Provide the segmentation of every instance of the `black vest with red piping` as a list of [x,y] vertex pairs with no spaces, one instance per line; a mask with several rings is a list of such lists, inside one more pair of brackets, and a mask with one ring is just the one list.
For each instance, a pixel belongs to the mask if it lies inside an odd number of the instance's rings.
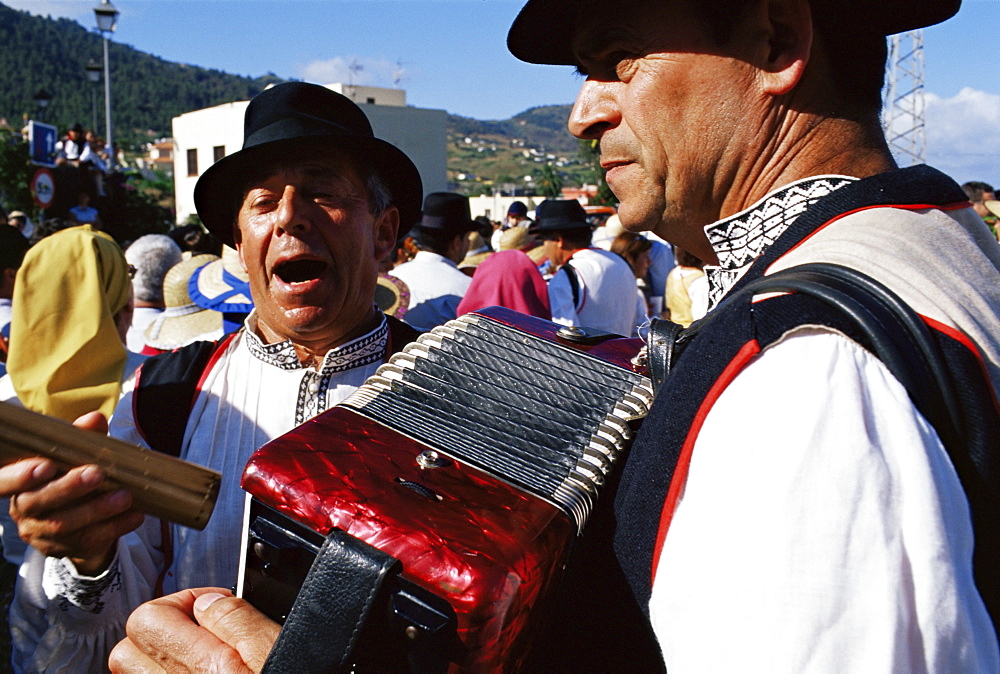
[[[848,185],[819,200],[797,219],[753,265],[728,293],[725,301],[681,340],[685,347],[668,374],[632,448],[615,500],[615,554],[640,608],[647,613],[658,556],[686,478],[693,448],[704,420],[721,393],[755,356],[782,337],[789,330],[802,325],[825,325],[839,331],[876,354],[872,339],[848,316],[820,300],[799,292],[756,301],[741,290],[759,279],[776,260],[824,226],[848,214],[880,206],[906,209],[951,208],[967,200],[962,190],[949,178],[930,168],[921,166],[876,176]],[[970,504],[975,538],[974,570],[977,586],[996,625],[1000,620],[1000,530],[995,524],[995,514],[1000,511],[1000,412],[985,366],[974,344],[961,333],[929,319],[924,319],[944,363],[935,363],[955,384],[958,419],[952,424],[936,402],[919,401],[918,388],[926,388],[927,382],[902,382],[922,414],[934,425],[955,467]],[[890,333],[902,330],[901,326],[888,326]]]

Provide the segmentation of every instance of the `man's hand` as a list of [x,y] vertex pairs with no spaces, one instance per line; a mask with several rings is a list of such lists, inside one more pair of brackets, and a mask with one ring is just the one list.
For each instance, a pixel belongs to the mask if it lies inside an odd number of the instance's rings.
[[[119,490],[103,493],[97,491],[106,476],[101,469],[92,465],[77,467],[57,478],[57,467],[51,460],[31,457],[0,468],[0,496],[10,496],[10,515],[17,525],[20,537],[46,556],[70,558],[80,574],[99,575],[112,560],[117,539],[141,525],[144,515],[131,509],[132,497],[127,491]],[[107,422],[99,412],[81,416],[73,425],[92,431],[107,433]]]
[[243,600],[232,596],[228,590],[217,588],[200,588],[183,591],[142,604],[130,617],[126,626],[127,638],[118,644],[111,653],[109,664],[112,672],[130,672],[137,671],[260,672],[281,628]]

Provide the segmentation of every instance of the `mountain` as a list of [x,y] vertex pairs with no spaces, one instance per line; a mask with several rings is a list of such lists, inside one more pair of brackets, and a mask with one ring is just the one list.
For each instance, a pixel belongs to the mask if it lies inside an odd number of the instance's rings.
[[[85,67],[90,58],[103,64],[102,37],[71,20],[36,16],[0,5],[0,109],[0,126],[4,118],[17,130],[24,116],[57,125],[61,131],[79,122],[86,128],[94,127],[94,101],[96,105],[97,133],[104,135],[104,84],[88,82]],[[452,188],[469,194],[490,192],[497,183],[506,190],[526,187],[524,176],[537,175],[545,164],[554,165],[568,186],[588,181],[593,169],[579,160],[578,143],[565,129],[570,105],[533,107],[508,120],[484,121],[448,115],[448,173]],[[115,141],[128,152],[137,152],[146,141],[171,135],[171,119],[179,114],[235,100],[249,100],[271,83],[283,81],[273,74],[252,78],[165,60],[112,40],[109,44]],[[41,88],[52,94],[51,104],[40,115],[32,98]]]
[[482,121],[449,114],[448,139],[448,175],[453,190],[472,195],[489,192],[495,187],[508,191],[527,187],[525,176],[538,177],[542,166],[553,165],[568,187],[594,182],[594,165],[580,155],[580,142],[568,132],[566,125],[571,105],[534,107],[506,120]]
[[[0,5],[0,79],[0,115],[18,129],[23,115],[39,119],[33,97],[41,88],[52,94],[51,104],[42,112],[42,120],[64,129],[78,122],[89,128],[93,126],[92,96],[96,95],[98,132],[104,134],[104,91],[102,83],[92,84],[87,80],[85,67],[90,58],[103,64],[103,48],[101,34],[89,31],[72,20],[36,16]],[[250,78],[167,61],[112,40],[109,46],[115,138],[127,147],[170,135],[171,119],[181,113],[234,100],[247,99],[260,92],[268,83],[282,80],[273,75]]]

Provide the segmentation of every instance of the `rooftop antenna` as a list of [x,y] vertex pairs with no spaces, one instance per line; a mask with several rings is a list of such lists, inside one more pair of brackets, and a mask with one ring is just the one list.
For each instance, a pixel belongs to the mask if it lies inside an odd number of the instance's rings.
[[393,87],[398,89],[401,81],[406,73],[406,71],[404,68],[404,62],[400,60],[396,60],[396,66],[393,72]]
[[890,36],[886,76],[887,88],[884,104],[883,127],[892,153],[902,165],[908,159],[910,165],[924,163],[926,150],[925,120],[924,53],[923,29]]
[[356,74],[361,72],[364,68],[362,64],[355,57],[349,66],[349,72],[350,72],[348,84],[354,86],[354,78]]

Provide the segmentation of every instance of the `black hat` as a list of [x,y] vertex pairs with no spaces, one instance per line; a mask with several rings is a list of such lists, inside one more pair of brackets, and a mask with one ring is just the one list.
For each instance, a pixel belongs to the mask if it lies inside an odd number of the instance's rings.
[[0,269],[16,269],[20,267],[24,257],[29,247],[29,242],[16,227],[5,225],[0,225]]
[[400,234],[404,233],[419,217],[422,185],[419,173],[411,160],[392,144],[375,137],[368,119],[357,105],[344,96],[322,86],[299,82],[274,85],[251,100],[245,114],[243,146],[241,150],[218,161],[205,171],[195,186],[194,199],[198,213],[207,228],[227,245],[233,246],[234,207],[239,196],[232,193],[244,185],[243,177],[250,168],[256,168],[266,152],[283,151],[293,159],[297,148],[327,147],[349,152],[363,165],[371,167],[387,186],[400,213]]
[[510,215],[514,215],[522,217],[527,215],[528,210],[526,205],[520,201],[514,201],[509,206],[507,214]]
[[479,225],[471,219],[469,200],[465,196],[447,192],[436,192],[427,195],[424,201],[423,210],[423,215],[418,225],[421,229],[447,231],[457,234],[478,229]]
[[577,200],[544,200],[536,209],[536,219],[529,229],[531,234],[573,229],[592,228],[587,221],[587,215],[585,210]]
[[[507,39],[508,50],[517,58],[528,63],[560,65],[577,65],[572,48],[572,40],[576,22],[579,0],[528,0],[511,27]],[[832,3],[842,3],[858,16],[858,26],[865,26],[883,35],[899,33],[939,23],[951,17],[958,11],[961,0],[828,0]]]

